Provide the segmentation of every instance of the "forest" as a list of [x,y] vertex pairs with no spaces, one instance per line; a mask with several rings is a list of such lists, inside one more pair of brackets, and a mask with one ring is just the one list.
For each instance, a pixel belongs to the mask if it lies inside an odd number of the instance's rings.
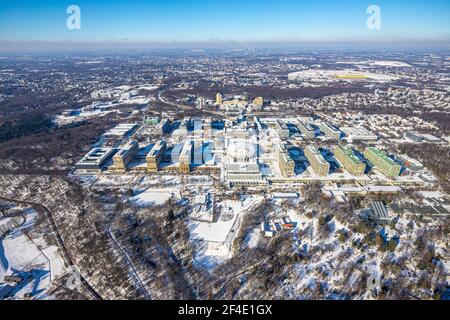
[[7,120],[0,124],[0,143],[2,143],[14,139],[23,137],[28,135],[47,131],[49,129],[53,126],[53,124],[50,118],[42,114],[37,115],[27,116],[14,120]]

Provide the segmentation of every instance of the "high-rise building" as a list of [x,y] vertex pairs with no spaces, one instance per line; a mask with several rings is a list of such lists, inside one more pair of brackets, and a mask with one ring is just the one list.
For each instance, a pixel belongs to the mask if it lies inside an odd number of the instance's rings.
[[302,122],[300,121],[298,124],[298,128],[303,135],[307,138],[309,139],[313,139],[315,136],[315,131],[308,123]]
[[391,178],[395,178],[399,176],[401,170],[401,166],[383,152],[374,147],[367,147],[365,150],[364,155],[375,167],[384,173],[387,177]]
[[334,154],[336,158],[343,166],[349,173],[355,176],[359,176],[363,175],[365,170],[366,166],[354,153],[351,149],[341,146],[335,148]]
[[189,140],[185,142],[185,143],[179,157],[179,169],[181,173],[185,173],[186,174],[190,172],[191,163],[192,151],[192,142]]
[[153,147],[148,154],[146,158],[147,167],[147,171],[150,173],[154,173],[158,172],[160,163],[167,146],[166,142],[163,140],[159,140]]
[[170,130],[171,123],[169,119],[162,119],[160,123],[157,125],[156,130],[159,135],[163,135],[169,132]]
[[212,120],[211,118],[207,118],[204,125],[203,130],[204,139],[208,140],[212,138]]
[[277,150],[278,156],[278,162],[280,170],[282,176],[287,178],[288,177],[293,176],[295,173],[295,163],[291,158],[285,145],[279,145]]
[[216,96],[216,104],[218,105],[222,105],[223,101],[223,97],[222,97],[221,93],[217,93]]
[[290,131],[286,124],[286,123],[283,122],[279,120],[277,120],[275,125],[275,129],[278,135],[281,139],[285,139],[289,138]]
[[340,131],[338,130],[333,126],[326,122],[322,122],[320,125],[320,128],[325,135],[330,139],[335,140],[339,140],[340,138]]
[[115,169],[118,171],[122,171],[122,172],[126,171],[127,167],[127,166],[133,159],[136,155],[139,150],[138,142],[133,140],[129,142],[115,154],[113,158],[114,164]]
[[324,158],[316,147],[313,146],[309,146],[305,148],[305,155],[307,158],[314,172],[320,176],[324,176],[328,175],[330,169],[330,165]]

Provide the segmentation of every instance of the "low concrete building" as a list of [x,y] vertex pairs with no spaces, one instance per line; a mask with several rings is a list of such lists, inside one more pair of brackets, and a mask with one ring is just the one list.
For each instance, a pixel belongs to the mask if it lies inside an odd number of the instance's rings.
[[74,167],[78,170],[82,170],[90,172],[101,172],[109,160],[115,155],[116,149],[106,148],[94,148],[85,155]]

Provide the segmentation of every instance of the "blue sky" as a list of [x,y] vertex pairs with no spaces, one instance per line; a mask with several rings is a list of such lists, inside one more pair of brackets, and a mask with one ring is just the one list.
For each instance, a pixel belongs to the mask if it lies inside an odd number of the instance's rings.
[[[0,41],[124,41],[158,41],[162,42],[179,41],[347,41],[443,40],[447,42],[450,38],[450,0],[409,1],[397,0],[314,0],[138,0],[120,1],[116,0],[0,0]],[[380,5],[382,17],[382,30],[368,30],[366,26],[367,7],[372,4]],[[69,31],[66,27],[67,14],[65,9],[72,4],[78,5],[81,9],[81,30]]]

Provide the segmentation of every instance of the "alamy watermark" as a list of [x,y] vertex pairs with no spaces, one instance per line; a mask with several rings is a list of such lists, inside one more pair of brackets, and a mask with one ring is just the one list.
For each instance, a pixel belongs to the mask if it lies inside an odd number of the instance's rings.
[[80,30],[81,28],[81,10],[79,6],[75,5],[71,5],[67,7],[66,12],[66,13],[70,15],[68,16],[66,22],[66,26],[68,30]]
[[366,25],[369,30],[381,30],[381,8],[377,5],[371,5],[367,8],[366,13],[369,15],[366,21]]
[[381,282],[382,276],[374,266],[370,266],[368,270],[368,275],[366,285],[368,290],[379,290],[381,287]]
[[[380,6],[374,4],[367,7],[366,12],[368,16],[366,21],[366,25],[369,30],[381,30],[381,10]],[[81,30],[81,8],[77,5],[71,5],[67,7],[66,12],[69,16],[67,18],[66,22],[66,26],[68,30]],[[240,45],[245,48],[250,52],[254,53],[254,49],[250,46],[248,46],[243,43],[235,41]]]
[[81,285],[81,277],[80,273],[76,270],[74,266],[70,266],[68,269],[69,276],[66,281],[65,286],[67,288],[71,290],[74,290],[80,287]]

